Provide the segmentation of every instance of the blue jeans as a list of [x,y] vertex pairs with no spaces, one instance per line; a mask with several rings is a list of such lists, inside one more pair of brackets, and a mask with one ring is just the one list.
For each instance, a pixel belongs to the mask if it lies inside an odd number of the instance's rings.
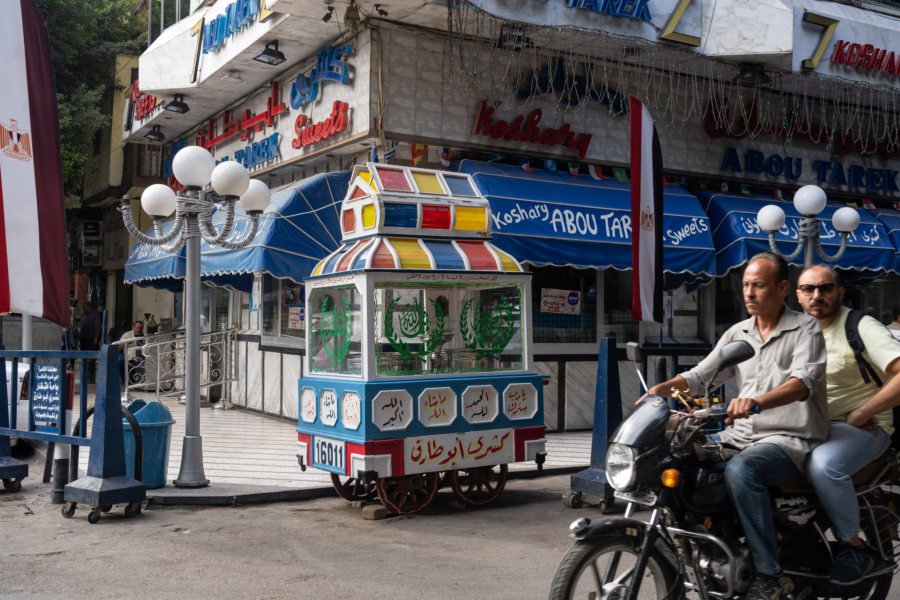
[[860,518],[855,487],[851,479],[852,474],[883,454],[890,444],[890,436],[879,427],[872,429],[864,429],[853,426],[841,421],[832,421],[830,438],[812,452],[809,465],[809,479],[832,522],[837,537],[842,540],[848,540],[860,532]]
[[762,443],[746,447],[728,462],[725,471],[725,478],[729,495],[738,513],[757,571],[767,575],[775,575],[781,571],[777,558],[776,538],[770,498],[768,488],[799,478],[803,475],[778,445]]

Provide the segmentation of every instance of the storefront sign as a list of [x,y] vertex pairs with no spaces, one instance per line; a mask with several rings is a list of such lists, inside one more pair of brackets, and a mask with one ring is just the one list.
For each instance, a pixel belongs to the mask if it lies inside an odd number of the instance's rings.
[[572,8],[581,9],[617,17],[627,18],[647,21],[651,22],[651,17],[648,0],[567,0],[567,7]]
[[502,102],[498,101],[488,105],[487,100],[482,100],[472,133],[498,140],[517,141],[527,143],[543,144],[549,146],[563,145],[579,150],[578,158],[583,159],[587,152],[592,136],[586,133],[576,133],[570,130],[570,124],[564,123],[560,128],[539,128],[542,117],[542,109],[535,109],[526,116],[520,115],[515,117],[509,122],[495,118],[495,112]]
[[604,105],[614,116],[625,116],[628,112],[628,100],[615,90],[606,86],[598,85],[593,76],[593,66],[583,63],[580,68],[584,73],[576,73],[577,65],[568,66],[563,58],[559,58],[553,63],[548,63],[536,70],[529,71],[513,86],[513,92],[518,99],[526,100],[539,95],[558,94],[561,104],[568,106],[577,106],[581,101],[589,100]]
[[[818,183],[863,188],[872,191],[899,191],[897,180],[898,171],[888,169],[868,168],[858,165],[851,165],[845,168],[842,163],[815,159],[812,164]],[[726,152],[720,170],[735,173],[764,174],[770,177],[779,177],[784,176],[792,180],[800,178],[803,171],[803,159],[775,154],[767,156],[756,150],[749,150],[744,153],[743,163],[736,149],[730,147]]]
[[245,168],[250,168],[269,161],[280,160],[281,157],[278,146],[278,139],[280,134],[276,132],[259,142],[255,142],[242,149],[239,149],[234,152],[234,161],[241,163]]
[[832,64],[841,64],[895,76],[900,75],[900,55],[882,48],[878,48],[871,44],[863,44],[842,40],[836,40],[831,59]]
[[331,114],[328,118],[318,123],[312,123],[311,119],[304,115],[299,115],[295,121],[294,128],[296,137],[291,143],[292,148],[298,149],[327,139],[347,130],[349,126],[349,104],[338,100],[334,102]]
[[271,81],[271,94],[266,101],[266,110],[254,116],[250,109],[246,109],[240,118],[233,118],[229,110],[224,111],[222,119],[222,134],[216,135],[216,118],[210,119],[206,128],[202,128],[197,132],[196,145],[203,147],[208,150],[240,134],[240,141],[246,141],[252,139],[254,133],[263,131],[267,127],[273,127],[276,117],[288,109],[280,100],[279,85],[277,81]]
[[225,7],[225,12],[210,19],[203,27],[203,43],[202,50],[204,54],[215,51],[222,47],[226,40],[253,22],[260,13],[259,0],[236,0]]
[[139,121],[143,120],[155,112],[160,103],[160,99],[154,96],[141,92],[139,88],[139,81],[135,80],[132,85],[131,90],[131,103],[133,107],[133,112],[134,120]]
[[541,296],[540,311],[548,313],[565,314],[581,314],[581,293],[577,291],[541,288]]
[[[787,137],[789,129],[775,125],[767,126],[761,125],[758,120],[758,109],[756,103],[752,102],[743,110],[736,110],[737,116],[733,118],[727,108],[727,102],[718,99],[714,102],[719,108],[714,110],[711,105],[706,112],[704,127],[710,138],[744,139],[752,132],[754,137],[768,134],[778,137]],[[887,159],[897,152],[897,147],[856,139],[850,134],[842,135],[825,127],[809,124],[805,132],[796,128],[790,130],[792,141],[804,140],[816,144],[832,143],[831,153],[844,156],[854,150],[868,155],[879,153],[883,158]],[[887,136],[890,140],[893,136]]]
[[290,98],[290,105],[293,109],[297,109],[316,100],[318,96],[320,86],[327,81],[334,81],[345,85],[349,84],[350,72],[349,65],[343,60],[353,52],[353,45],[348,45],[340,47],[329,46],[317,54],[316,63],[308,77],[299,73],[291,87]]

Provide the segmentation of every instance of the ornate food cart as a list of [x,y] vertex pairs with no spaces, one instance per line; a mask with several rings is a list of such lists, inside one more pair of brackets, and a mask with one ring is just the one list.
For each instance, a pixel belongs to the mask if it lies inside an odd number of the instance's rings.
[[507,463],[534,460],[541,466],[545,457],[542,378],[532,370],[530,276],[514,258],[490,244],[491,208],[468,175],[372,163],[356,166],[341,211],[342,245],[317,265],[306,283],[307,345],[303,378],[299,379],[298,463],[330,471],[337,492],[348,500],[373,498],[376,492],[387,509],[395,513],[410,514],[426,508],[442,484],[450,484],[464,503],[484,505],[499,497],[507,479]]

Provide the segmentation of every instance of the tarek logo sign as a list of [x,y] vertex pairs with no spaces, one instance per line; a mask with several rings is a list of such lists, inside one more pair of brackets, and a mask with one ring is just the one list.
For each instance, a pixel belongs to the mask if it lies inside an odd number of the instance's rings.
[[19,129],[16,119],[11,119],[9,124],[0,123],[0,152],[7,156],[24,161],[32,161],[32,152],[30,140],[30,134],[25,130]]

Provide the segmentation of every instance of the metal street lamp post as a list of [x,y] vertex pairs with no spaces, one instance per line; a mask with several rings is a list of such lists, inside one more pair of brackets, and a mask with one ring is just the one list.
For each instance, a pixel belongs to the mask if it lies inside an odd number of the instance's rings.
[[[177,253],[186,244],[186,274],[184,284],[185,306],[185,381],[186,413],[180,472],[174,484],[179,487],[202,487],[210,484],[204,473],[201,438],[199,429],[200,383],[200,236],[208,243],[232,250],[247,246],[257,234],[259,218],[269,201],[269,188],[261,181],[251,180],[244,166],[232,161],[221,162],[217,167],[211,154],[200,146],[191,146],[181,149],[173,159],[174,176],[186,188],[178,196],[167,186],[160,184],[151,185],[142,193],[141,206],[154,222],[154,235],[145,235],[134,225],[129,197],[123,197],[121,208],[126,229],[141,243],[162,247],[166,252]],[[250,216],[250,227],[244,236],[234,240],[228,239],[233,230],[235,201]],[[220,232],[212,223],[212,203],[204,190],[209,183],[222,200],[225,218]],[[163,235],[162,222],[175,211],[175,220],[171,229]]]
[[843,207],[834,212],[832,223],[841,236],[841,244],[836,254],[832,256],[827,255],[821,245],[818,214],[826,207],[826,194],[820,187],[813,185],[806,185],[797,190],[793,199],[794,208],[803,216],[799,223],[798,229],[799,237],[796,248],[789,254],[782,254],[776,245],[775,234],[785,224],[785,213],[779,206],[772,204],[765,206],[758,211],[757,222],[761,228],[768,233],[769,243],[772,252],[782,255],[788,261],[795,259],[804,251],[804,267],[813,266],[816,254],[825,262],[836,262],[841,258],[846,250],[848,235],[858,227],[860,220],[858,212],[850,207]]

